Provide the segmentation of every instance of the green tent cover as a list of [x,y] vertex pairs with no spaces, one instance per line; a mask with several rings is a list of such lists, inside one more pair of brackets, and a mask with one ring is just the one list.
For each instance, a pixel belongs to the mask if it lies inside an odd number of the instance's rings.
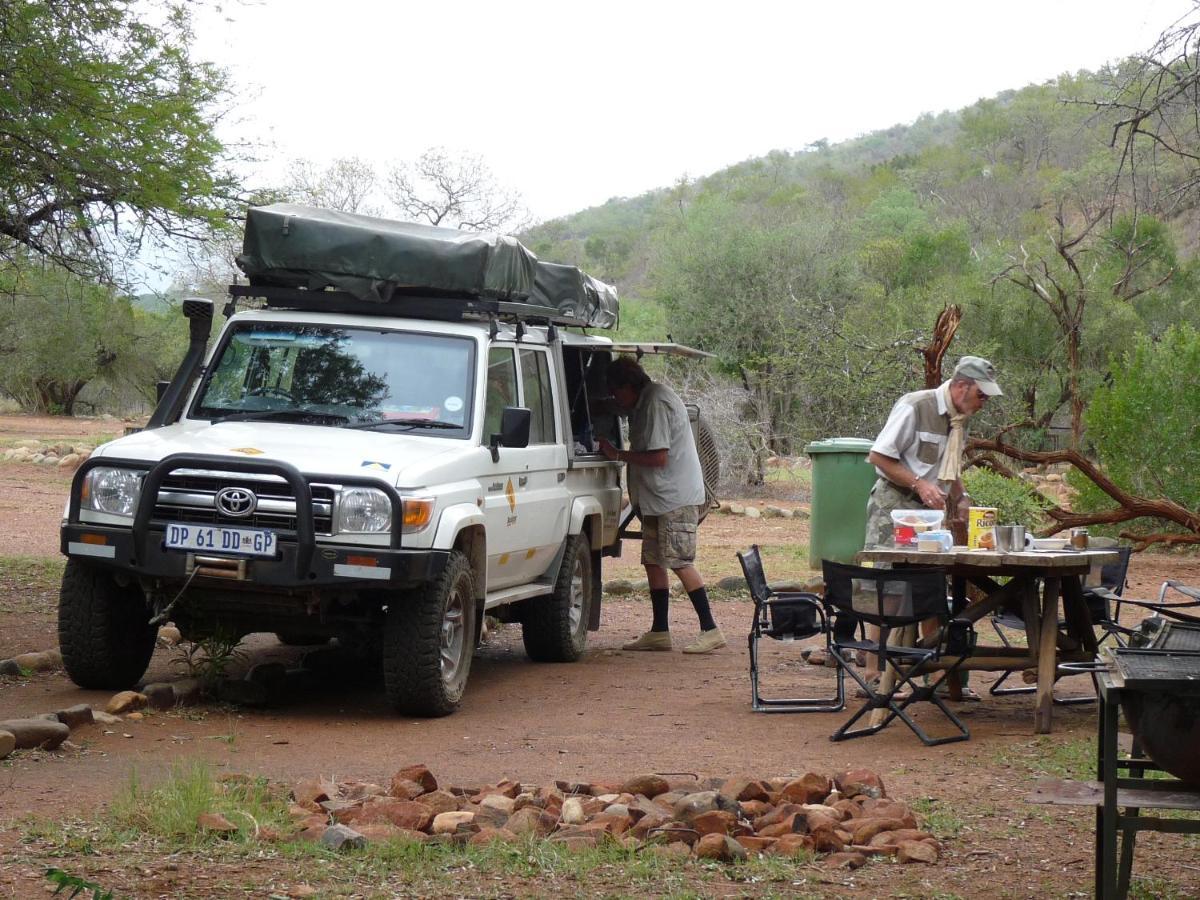
[[615,289],[573,267],[541,262],[513,236],[464,231],[291,204],[280,203],[248,209],[243,248],[236,261],[254,286],[272,285],[319,291],[332,287],[362,300],[386,303],[398,294],[424,293],[439,296],[483,298],[551,307],[592,327],[611,328],[617,323],[618,303]]

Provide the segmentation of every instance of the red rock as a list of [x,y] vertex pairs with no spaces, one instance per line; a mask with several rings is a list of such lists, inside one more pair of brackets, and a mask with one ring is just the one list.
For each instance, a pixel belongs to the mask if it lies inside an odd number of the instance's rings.
[[647,839],[651,832],[659,828],[670,821],[669,817],[661,813],[659,814],[648,814],[635,822],[633,826],[630,830],[630,834],[635,837],[643,840]]
[[880,818],[864,818],[855,821],[855,827],[852,833],[852,842],[856,844],[869,844],[872,838],[881,833],[898,831],[904,829],[904,824],[900,819]]
[[397,782],[410,781],[419,784],[424,792],[428,793],[438,790],[438,784],[436,779],[427,767],[423,764],[414,764],[402,768],[393,775],[392,784]]
[[939,855],[937,848],[927,841],[905,841],[898,844],[897,861],[901,863],[911,863],[936,864]]
[[119,692],[112,697],[106,706],[106,710],[109,714],[118,715],[144,708],[148,702],[148,698],[139,692],[126,690]]
[[664,778],[651,774],[632,776],[620,785],[619,791],[635,795],[640,794],[650,799],[670,791],[670,785]]
[[714,810],[697,815],[692,822],[693,827],[702,835],[711,834],[730,834],[737,821],[736,816],[731,812],[720,810]]
[[783,856],[794,856],[801,853],[811,853],[814,845],[812,837],[806,834],[792,834],[784,835],[777,839],[770,849],[771,854]]
[[823,813],[809,811],[802,814],[807,825],[807,830],[811,832],[819,828],[824,828],[833,829],[839,824],[839,820]]
[[825,858],[823,862],[825,866],[831,868],[853,870],[859,868],[866,863],[867,859],[863,854],[856,852],[838,852],[831,854]]
[[769,787],[763,782],[743,776],[737,776],[726,780],[719,789],[720,793],[734,801],[747,801],[751,800],[768,801],[770,794]]
[[503,828],[496,828],[488,827],[482,829],[470,837],[467,844],[474,845],[484,845],[496,842],[507,843],[513,843],[520,840],[519,836],[511,831]]
[[496,784],[488,786],[479,791],[475,799],[479,800],[488,795],[498,795],[514,799],[521,793],[521,787],[519,783],[505,779]]
[[779,839],[772,837],[766,837],[755,835],[744,835],[737,838],[738,842],[750,853],[764,853],[770,851],[772,847],[778,843]]
[[219,813],[202,813],[197,816],[197,825],[202,832],[224,835],[236,833],[239,828]]
[[518,835],[534,834],[540,836],[546,836],[553,831],[557,823],[557,818],[535,807],[527,807],[511,815],[503,826],[509,831]]
[[746,849],[734,839],[724,834],[709,833],[702,836],[693,847],[693,851],[696,857],[702,859],[710,859],[725,862],[747,859]]
[[293,786],[292,795],[298,804],[315,804],[329,799],[337,794],[336,788],[333,784],[311,780],[300,782]]
[[455,811],[459,809],[459,799],[447,791],[440,790],[423,794],[415,800],[427,807],[434,816],[443,812]]
[[388,791],[388,795],[395,798],[405,800],[414,800],[426,793],[421,784],[411,780],[394,777],[392,780]]
[[800,805],[791,803],[783,803],[753,821],[756,832],[764,827],[778,823],[790,816],[803,811]]
[[879,845],[890,844],[896,846],[905,841],[931,841],[937,844],[936,838],[930,833],[914,829],[905,829],[892,832],[885,832],[878,834],[868,842],[872,845]]
[[738,805],[740,812],[743,817],[752,821],[757,819],[767,814],[772,811],[774,807],[767,801],[750,800],[748,801],[741,801]]
[[813,773],[807,773],[799,778],[789,782],[780,790],[779,795],[781,800],[803,804],[814,803],[820,803],[828,794],[832,787],[830,781],[827,777]]
[[[843,799],[836,802],[829,807],[840,813],[842,817],[842,821],[853,818],[859,818],[865,815],[862,805],[856,801],[848,799]],[[877,817],[883,813],[876,813]]]
[[796,833],[804,833],[810,830],[804,814],[796,812],[789,815],[781,821],[755,829],[756,833],[765,837],[780,837],[787,834]]
[[860,795],[878,799],[886,796],[886,791],[881,777],[874,771],[863,768],[849,769],[837,776],[835,780],[838,790],[847,797],[854,797]]
[[648,845],[647,851],[656,855],[667,859],[678,860],[690,858],[691,854],[691,849],[689,845],[683,842],[676,841],[664,844],[656,844]]
[[621,835],[628,831],[633,823],[630,817],[626,815],[617,815],[606,813],[601,813],[592,818],[588,824],[591,825],[602,825],[606,831],[615,836]]
[[848,842],[840,836],[836,829],[826,826],[821,826],[810,831],[813,847],[816,851],[826,853],[841,852]]
[[338,815],[338,821],[359,823],[388,822],[400,828],[416,831],[428,831],[435,817],[428,807],[417,802],[394,799],[386,799],[364,805],[357,813],[345,819],[343,814]]

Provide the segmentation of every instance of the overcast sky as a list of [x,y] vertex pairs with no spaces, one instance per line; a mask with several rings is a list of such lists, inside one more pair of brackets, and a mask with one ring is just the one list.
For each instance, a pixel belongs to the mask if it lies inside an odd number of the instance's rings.
[[196,19],[197,54],[231,70],[240,102],[225,126],[225,139],[256,140],[266,144],[260,180],[280,182],[288,158],[306,157],[320,164],[354,154],[378,164],[415,157],[432,145],[482,155],[500,181],[520,192],[537,220],[551,218],[716,170],[773,149],[798,150],[820,138],[837,141],[975,101],[1140,51],[1193,5],[1191,0],[1042,0],[849,0],[703,3],[660,0],[579,2],[391,0],[234,0],[219,14],[204,12]]

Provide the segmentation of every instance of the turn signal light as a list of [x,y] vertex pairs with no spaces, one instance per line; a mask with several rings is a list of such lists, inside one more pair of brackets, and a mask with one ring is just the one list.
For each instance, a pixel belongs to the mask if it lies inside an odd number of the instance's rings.
[[402,533],[414,533],[423,530],[431,523],[434,509],[435,502],[433,498],[411,497],[404,497],[402,504]]

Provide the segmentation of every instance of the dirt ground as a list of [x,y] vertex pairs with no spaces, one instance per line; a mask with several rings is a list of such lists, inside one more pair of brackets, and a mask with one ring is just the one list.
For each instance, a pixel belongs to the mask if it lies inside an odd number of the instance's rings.
[[[898,722],[877,736],[834,745],[827,738],[849,713],[770,716],[750,711],[746,638],[753,606],[745,597],[718,595],[714,610],[731,646],[710,656],[621,652],[620,645],[648,625],[646,597],[605,598],[601,626],[582,661],[571,665],[533,665],[522,651],[519,626],[501,626],[476,655],[464,704],[458,714],[438,720],[400,719],[389,711],[377,686],[332,678],[325,688],[265,712],[214,706],[151,715],[113,728],[90,727],[71,736],[78,749],[52,753],[19,753],[0,764],[0,857],[17,842],[23,816],[57,818],[90,815],[126,784],[132,770],[150,782],[182,758],[204,758],[222,770],[259,774],[286,781],[319,776],[383,782],[406,763],[425,762],[444,784],[481,785],[507,777],[527,782],[616,778],[640,772],[770,776],[864,766],[880,771],[890,794],[908,802],[924,800],[956,821],[942,863],[931,868],[873,863],[855,872],[822,875],[823,892],[862,896],[1064,896],[1091,891],[1093,813],[1032,806],[1024,801],[1043,758],[1093,737],[1095,706],[1057,707],[1052,737],[1033,736],[1031,696],[996,698],[957,707],[973,732],[970,741],[928,749]],[[58,526],[71,475],[40,466],[0,462],[0,657],[56,646],[53,588],[21,583],[11,557],[58,558]],[[734,551],[760,543],[771,579],[807,578],[807,522],[797,519],[750,519],[713,515],[702,525],[700,566],[710,582],[739,572]],[[1144,896],[1200,896],[1195,844],[1184,836],[1147,834],[1139,838],[1134,873],[1155,877],[1138,885]],[[104,706],[108,695],[78,689],[59,672],[0,682],[0,719],[33,715],[80,703]],[[122,422],[0,417],[0,451],[22,437],[76,439],[121,432]],[[1129,596],[1152,597],[1166,577],[1200,584],[1200,563],[1191,556],[1140,553],[1131,562]],[[833,671],[800,664],[796,645],[765,646],[764,670],[815,692],[830,687]],[[0,867],[0,896],[23,897],[42,880],[36,868]],[[298,654],[264,634],[247,640],[239,666]],[[695,617],[685,599],[672,604],[672,627],[679,645],[696,633]],[[605,579],[642,577],[633,546],[622,560],[605,561]],[[158,650],[147,678],[173,677],[172,650]],[[1074,679],[1062,692],[1087,692],[1086,679]],[[924,709],[916,717],[936,729],[936,720]],[[971,683],[983,693],[987,682],[977,674]]]

